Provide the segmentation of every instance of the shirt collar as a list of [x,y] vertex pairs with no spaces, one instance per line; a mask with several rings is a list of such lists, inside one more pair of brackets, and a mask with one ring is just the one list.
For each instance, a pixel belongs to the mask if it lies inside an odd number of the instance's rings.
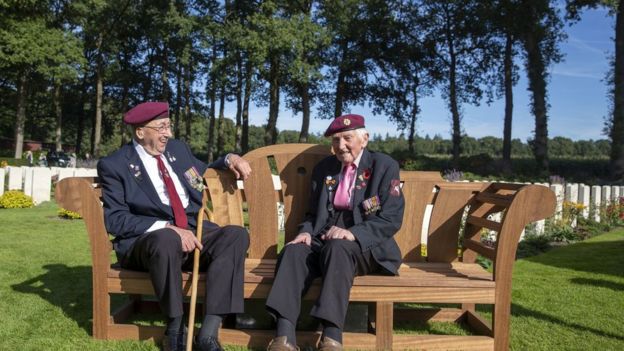
[[147,159],[154,158],[156,157],[152,155],[147,152],[142,145],[140,145],[134,138],[132,141],[135,149],[139,155],[140,158],[143,159]]
[[[356,169],[360,166],[359,165],[360,162],[365,149],[364,147],[359,154],[355,159],[353,163],[355,165]],[[343,168],[344,168],[345,164],[342,164]]]

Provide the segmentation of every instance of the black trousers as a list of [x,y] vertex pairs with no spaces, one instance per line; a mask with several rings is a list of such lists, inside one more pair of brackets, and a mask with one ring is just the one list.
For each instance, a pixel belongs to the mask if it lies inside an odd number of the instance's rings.
[[286,245],[279,258],[274,282],[268,297],[266,305],[268,310],[281,316],[296,324],[300,312],[302,296],[307,292],[313,280],[318,277],[322,277],[322,283],[320,293],[310,313],[314,317],[328,321],[343,329],[347,310],[350,292],[354,277],[379,271],[380,267],[374,259],[370,251],[362,252],[358,243],[346,240],[330,240],[323,242],[318,241],[311,247],[303,243]]
[[[244,311],[243,283],[244,277],[244,263],[249,243],[249,236],[245,228],[237,226],[230,226],[220,227],[213,223],[205,221],[203,227],[202,241],[203,247],[200,258],[200,272],[206,272],[206,278],[205,313],[210,314],[219,314],[240,313]],[[165,228],[145,234],[135,242],[132,248],[122,259],[120,263],[123,268],[145,271],[149,272],[152,283],[162,311],[168,317],[177,317],[183,314],[182,270],[192,271],[194,254],[182,252],[181,238],[171,229]]]

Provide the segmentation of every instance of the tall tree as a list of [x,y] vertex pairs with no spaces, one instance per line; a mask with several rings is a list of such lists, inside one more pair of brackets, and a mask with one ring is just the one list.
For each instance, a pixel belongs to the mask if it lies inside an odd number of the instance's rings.
[[580,19],[580,11],[585,7],[594,8],[599,6],[603,6],[609,9],[610,14],[615,16],[614,55],[612,62],[612,70],[609,81],[611,85],[612,111],[612,115],[607,119],[606,130],[611,140],[610,167],[612,171],[612,175],[614,179],[619,180],[624,177],[624,1],[620,0],[567,0],[567,12],[568,18],[577,21]]
[[423,28],[428,28],[427,35],[433,38],[438,38],[435,49],[437,56],[436,64],[442,70],[445,77],[445,81],[442,94],[447,102],[451,114],[452,124],[452,152],[453,162],[457,164],[461,151],[462,126],[461,104],[466,103],[479,105],[484,93],[483,86],[490,82],[491,64],[492,34],[484,18],[486,4],[469,0],[438,1],[432,0],[424,0],[422,5],[424,18],[428,19],[425,23]]
[[[412,1],[398,1],[394,4],[389,3],[384,18],[378,19],[379,27],[384,28],[383,34],[375,42],[378,47],[375,51],[382,53],[376,61],[375,82],[370,84],[370,98],[374,114],[386,113],[402,130],[408,129],[408,148],[411,153],[415,152],[416,121],[420,111],[419,98],[432,94],[432,90],[441,78],[440,72],[436,69],[434,48],[433,41],[426,37],[426,32],[422,26],[423,20],[419,5]],[[394,11],[389,10],[394,7]]]
[[559,42],[565,38],[565,34],[562,30],[563,25],[556,6],[548,0],[521,0],[522,13],[519,18],[523,18],[522,39],[526,57],[525,66],[529,83],[528,89],[531,93],[531,108],[535,118],[535,124],[534,137],[532,141],[532,147],[538,170],[542,173],[547,173],[549,168],[548,153],[548,108],[547,95],[548,67],[553,63],[561,62],[562,56],[558,47]]

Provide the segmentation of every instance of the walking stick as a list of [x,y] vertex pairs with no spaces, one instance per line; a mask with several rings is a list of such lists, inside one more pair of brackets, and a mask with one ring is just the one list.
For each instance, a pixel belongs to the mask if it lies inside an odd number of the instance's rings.
[[[195,314],[197,297],[197,293],[199,270],[199,264],[201,252],[197,247],[194,251],[194,258],[192,275],[191,298],[190,305],[186,351],[192,351],[193,339],[193,332],[195,320]],[[204,212],[207,208],[202,207],[198,215],[197,229],[197,233],[196,235],[199,242],[201,242],[202,236],[203,218]]]

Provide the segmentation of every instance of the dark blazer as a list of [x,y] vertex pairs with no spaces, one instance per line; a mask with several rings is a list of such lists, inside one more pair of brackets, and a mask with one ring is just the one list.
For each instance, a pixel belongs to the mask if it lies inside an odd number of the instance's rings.
[[[162,220],[174,223],[174,218],[172,208],[162,203],[149,177],[139,156],[131,142],[112,154],[99,160],[97,168],[102,186],[102,192],[105,224],[107,231],[114,236],[113,245],[118,257],[122,258],[138,237],[143,234],[155,221]],[[223,157],[209,165],[195,158],[187,144],[178,140],[170,139],[167,144],[164,155],[177,176],[189,195],[189,204],[185,210],[188,218],[189,229],[195,229],[198,211],[201,207],[202,195],[201,191],[192,186],[184,173],[195,167],[196,174],[201,178],[207,168],[216,168],[227,169]]]
[[[397,162],[387,155],[364,149],[357,171],[356,180],[353,197],[353,214],[354,226],[348,229],[352,232],[363,251],[371,250],[373,256],[377,262],[389,272],[396,274],[401,262],[401,252],[393,237],[400,228],[402,223],[404,208],[404,198],[399,186],[399,166]],[[337,187],[342,167],[341,162],[334,156],[329,156],[317,164],[312,174],[312,190],[309,209],[304,222],[299,225],[299,232],[309,232],[317,243],[330,216],[328,206],[332,200],[330,196],[329,186],[335,179],[334,192]],[[366,215],[363,206],[363,201],[378,195],[381,205],[379,210]]]

